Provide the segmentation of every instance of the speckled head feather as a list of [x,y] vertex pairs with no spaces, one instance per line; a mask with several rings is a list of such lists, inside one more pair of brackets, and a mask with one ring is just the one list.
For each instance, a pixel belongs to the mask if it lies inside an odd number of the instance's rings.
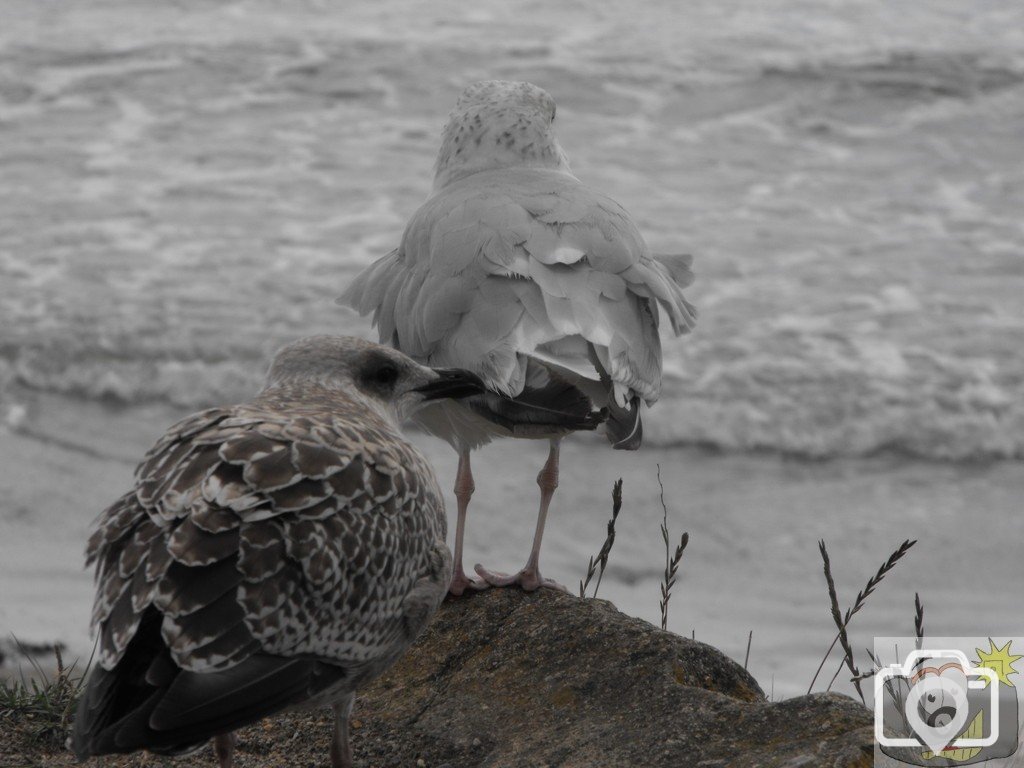
[[445,394],[481,392],[478,378],[422,367],[398,352],[354,339],[316,336],[288,346],[275,357],[265,389],[249,403],[206,410],[177,423],[153,446],[136,471],[135,487],[104,512],[87,546],[87,562],[96,566],[97,591],[92,623],[99,636],[98,663],[77,711],[73,741],[79,756],[146,749],[171,754],[283,708],[310,702],[347,700],[358,685],[389,667],[419,632],[445,595],[451,570],[442,497],[426,459],[400,436],[395,420],[415,402]]
[[554,99],[544,90],[530,83],[491,80],[473,83],[461,93],[443,131],[441,147],[436,161],[434,189],[439,189],[472,173],[508,167],[535,167],[570,172],[568,159],[555,137],[553,127],[556,111]]
[[280,349],[275,356],[265,381],[264,394],[294,389],[307,390],[316,386],[330,392],[343,392],[347,398],[376,413],[397,427],[429,401],[465,389],[462,395],[482,392],[482,382],[474,375],[464,371],[436,370],[420,365],[396,350],[353,337],[323,335],[303,338]]

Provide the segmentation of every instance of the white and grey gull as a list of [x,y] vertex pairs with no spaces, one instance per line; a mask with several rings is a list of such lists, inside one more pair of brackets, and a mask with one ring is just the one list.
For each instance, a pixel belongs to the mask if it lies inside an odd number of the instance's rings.
[[76,712],[71,745],[79,757],[144,750],[181,755],[213,739],[222,768],[233,765],[234,729],[295,706],[331,705],[337,715],[330,762],[336,768],[352,766],[347,725],[355,691],[392,665],[422,629],[446,595],[452,571],[443,499],[427,460],[400,436],[399,423],[428,401],[483,392],[479,377],[464,371],[430,369],[391,349],[352,338],[324,336],[297,341],[276,354],[264,389],[248,403],[205,410],[176,423],[152,448],[137,469],[134,487],[103,513],[87,546],[87,561],[96,566],[97,590],[92,623],[98,635],[98,658]]
[[[489,393],[424,409],[416,418],[427,430],[448,440],[460,455],[454,493],[458,502],[452,592],[518,583],[527,590],[558,585],[540,574],[539,555],[548,510],[557,482],[560,438],[577,429],[594,429],[604,418],[606,435],[616,449],[637,449],[642,441],[641,409],[659,399],[663,359],[658,327],[662,310],[676,336],[691,330],[696,312],[681,290],[693,280],[690,257],[653,255],[631,217],[619,204],[576,179],[554,134],[555,102],[547,92],[527,82],[482,81],[464,89],[445,125],[431,193],[409,222],[398,247],[359,274],[340,300],[365,315],[372,313],[380,339],[425,364],[464,367],[482,376]],[[510,577],[475,566],[483,582],[467,577],[462,564],[465,520],[474,488],[470,452],[499,435],[549,439],[549,456],[537,478],[541,496],[533,545],[524,569]]]

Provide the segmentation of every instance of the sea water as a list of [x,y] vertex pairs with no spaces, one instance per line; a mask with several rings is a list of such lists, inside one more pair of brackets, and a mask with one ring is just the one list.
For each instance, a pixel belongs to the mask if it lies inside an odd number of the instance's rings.
[[[611,3],[300,2],[54,3],[7,0],[0,32],[0,410],[11,436],[33,433],[41,393],[132,408],[157,404],[178,412],[246,397],[258,386],[271,351],[285,341],[314,332],[371,333],[369,325],[333,302],[356,271],[396,246],[405,222],[427,194],[441,126],[461,87],[480,78],[526,79],[546,88],[558,102],[558,131],[576,174],[626,206],[656,251],[694,253],[698,280],[688,294],[701,312],[697,330],[679,341],[665,339],[665,392],[646,422],[647,451],[624,459],[592,441],[578,441],[579,485],[564,482],[559,504],[590,520],[599,547],[606,509],[588,495],[621,467],[629,489],[641,487],[649,526],[661,512],[650,492],[656,460],[701,468],[672,474],[677,525],[700,523],[721,548],[702,573],[723,595],[696,603],[670,627],[681,632],[719,621],[726,629],[709,637],[741,653],[748,628],[760,633],[798,644],[785,593],[766,592],[754,617],[720,617],[737,591],[818,579],[814,536],[835,533],[852,546],[851,594],[903,536],[939,528],[926,557],[941,560],[953,531],[975,531],[980,511],[956,491],[970,486],[990,504],[999,586],[977,617],[1020,603],[1024,569],[1012,565],[1024,433],[1024,11],[1018,2],[792,0]],[[656,620],[657,528],[650,549],[623,547],[603,587],[625,609]],[[520,461],[524,476],[502,492],[526,508],[516,523],[528,543],[537,448],[501,446],[482,453],[477,463]],[[770,541],[778,568],[743,572],[757,541]],[[554,517],[549,548],[579,556]],[[483,547],[490,522],[483,513],[470,521]],[[11,502],[0,515],[25,537]],[[2,480],[16,497],[25,481],[10,474]],[[809,563],[806,577],[782,573],[798,561]],[[89,497],[115,498],[121,488],[101,488]],[[43,507],[25,513],[39,520],[58,513]],[[443,475],[451,463],[440,448],[435,458]],[[483,549],[504,562],[521,554]],[[77,511],[85,526],[98,509]],[[969,578],[965,563],[948,580]]]

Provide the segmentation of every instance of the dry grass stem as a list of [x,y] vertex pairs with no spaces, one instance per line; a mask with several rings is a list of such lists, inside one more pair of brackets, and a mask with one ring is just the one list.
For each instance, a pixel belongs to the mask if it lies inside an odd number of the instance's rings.
[[857,596],[853,608],[847,611],[844,623],[848,623],[851,617],[862,609],[867,599],[885,576],[906,553],[916,544],[916,540],[906,540],[891,554],[888,559],[868,581],[864,589]]
[[657,480],[660,491],[660,501],[663,512],[661,531],[665,549],[665,567],[661,589],[660,609],[661,613],[661,626],[663,630],[667,629],[668,607],[672,588],[675,584],[677,571],[689,539],[688,532],[683,533],[678,544],[673,552],[671,547],[668,526],[668,513],[664,495],[664,487],[660,475],[660,463],[657,467]]
[[818,544],[823,560],[823,568],[829,593],[831,613],[837,628],[837,634],[822,660],[809,686],[808,693],[812,690],[819,674],[837,642],[842,646],[844,653],[844,658],[832,679],[827,690],[831,687],[845,662],[853,676],[857,691],[863,702],[863,695],[859,682],[863,678],[853,661],[853,654],[846,630],[853,616],[863,608],[867,599],[897,562],[914,546],[917,540],[905,540],[888,558],[857,595],[853,606],[840,616],[838,600],[831,571],[830,561],[825,543],[822,539]]
[[924,636],[924,626],[923,621],[924,613],[923,604],[918,593],[915,592],[915,627],[916,647],[919,651],[922,648]]
[[615,526],[622,504],[622,477],[613,484],[612,495],[613,506],[612,516],[607,525],[607,536],[596,558],[591,557],[589,561],[585,580],[580,582],[579,596],[582,598],[586,596],[586,591],[596,572],[597,578],[592,597],[596,598],[607,563],[609,555],[615,540]]
[[[827,584],[830,602],[831,613],[838,630],[838,640],[844,652],[844,660],[855,680],[854,684],[860,698],[865,702],[859,679],[860,673],[853,661],[854,657],[846,629],[846,623],[852,615],[848,610],[845,621],[841,615],[834,580],[831,571],[830,560],[824,540],[819,540],[819,548],[823,562],[823,569]],[[835,679],[835,675],[829,685],[829,690]]]

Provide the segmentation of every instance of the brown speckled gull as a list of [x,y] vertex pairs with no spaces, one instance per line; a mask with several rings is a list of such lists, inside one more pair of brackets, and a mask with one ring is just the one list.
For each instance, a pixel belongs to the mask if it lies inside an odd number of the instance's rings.
[[447,591],[451,573],[443,499],[425,458],[402,438],[397,425],[428,400],[481,393],[481,380],[465,371],[429,369],[396,351],[352,338],[323,336],[297,341],[277,354],[263,392],[247,403],[202,411],[176,424],[154,445],[137,469],[135,486],[103,513],[87,547],[87,562],[96,566],[97,592],[92,622],[98,634],[98,661],[76,713],[72,744],[79,757],[144,749],[163,754],[186,753],[213,738],[222,767],[232,766],[233,730],[275,712],[302,705],[333,705],[337,724],[331,754],[333,767],[351,766],[347,723],[355,690],[391,665],[424,627]]
[[[545,90],[526,82],[484,81],[469,85],[459,97],[444,130],[431,194],[407,224],[399,247],[361,272],[341,300],[364,314],[372,313],[382,341],[429,365],[453,365],[479,373],[490,393],[425,410],[419,420],[428,430],[448,440],[461,455],[455,489],[458,506],[452,591],[518,583],[525,589],[559,585],[540,576],[539,554],[548,506],[558,482],[559,440],[576,429],[595,429],[598,420],[586,417],[590,406],[604,407],[606,436],[616,449],[637,449],[642,441],[641,408],[659,399],[663,361],[658,325],[663,315],[676,335],[688,332],[695,324],[695,311],[681,290],[693,280],[690,256],[652,254],[633,219],[617,202],[577,180],[554,133],[555,101]],[[470,464],[470,451],[500,436],[550,439],[549,457],[537,479],[542,493],[533,546],[525,567],[513,576],[491,573],[477,565],[484,582],[467,578],[462,565],[463,526],[474,486]]]

